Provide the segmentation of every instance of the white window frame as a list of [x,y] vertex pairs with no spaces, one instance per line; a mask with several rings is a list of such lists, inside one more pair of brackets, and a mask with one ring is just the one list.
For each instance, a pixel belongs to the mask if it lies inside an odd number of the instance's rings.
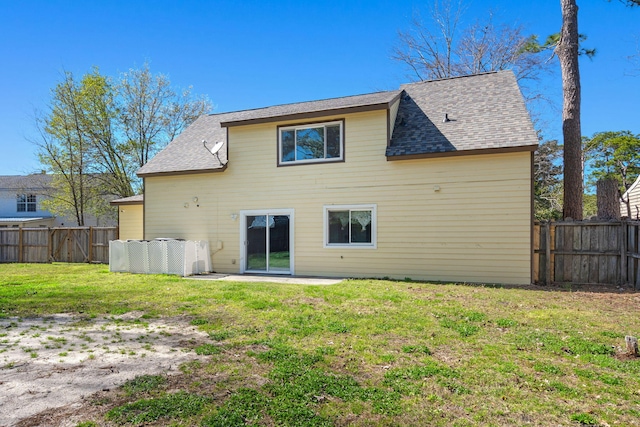
[[[34,194],[28,194],[25,193],[21,194],[17,194],[16,199],[16,212],[24,212],[26,213],[31,212],[37,212],[37,196]],[[22,206],[23,210],[19,210]],[[28,208],[32,207],[32,209]]]
[[[377,249],[377,204],[350,204],[346,205],[323,205],[323,244],[324,248],[338,248],[342,249],[346,248],[353,249]],[[345,210],[350,210],[358,211],[371,210],[371,243],[329,243],[329,211],[343,211]]]
[[276,215],[288,215],[290,223],[289,248],[290,258],[290,272],[269,272],[269,274],[286,275],[295,275],[295,250],[294,246],[295,238],[295,213],[294,209],[263,209],[261,210],[242,210],[239,212],[240,218],[239,224],[240,228],[240,252],[239,256],[240,266],[240,274],[245,274],[246,270],[246,245],[248,244],[247,237],[247,216]]
[[[324,122],[307,123],[288,126],[278,126],[278,166],[283,166],[316,163],[339,162],[344,161],[344,119],[336,120]],[[322,127],[324,128],[324,158],[284,161],[282,157],[283,156],[282,145],[282,135],[283,131],[294,130],[294,144],[295,140],[296,131],[306,129],[315,128]],[[327,158],[327,149],[326,126],[339,125],[340,129],[339,130],[340,139],[339,143],[340,151],[340,155],[336,157]],[[294,146],[294,154],[296,153],[296,149]]]

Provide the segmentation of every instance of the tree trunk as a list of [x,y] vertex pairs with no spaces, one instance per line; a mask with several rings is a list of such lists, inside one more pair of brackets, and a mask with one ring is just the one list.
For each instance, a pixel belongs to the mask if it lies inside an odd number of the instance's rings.
[[563,219],[571,218],[580,221],[583,217],[583,182],[580,113],[581,93],[578,60],[578,24],[577,20],[578,10],[575,0],[561,0],[562,16],[563,21],[560,40],[556,49],[557,55],[559,59],[562,73],[563,91],[563,127],[564,149],[564,200]]
[[596,183],[597,191],[597,218],[601,220],[620,220],[620,204],[617,179],[609,178],[600,180]]

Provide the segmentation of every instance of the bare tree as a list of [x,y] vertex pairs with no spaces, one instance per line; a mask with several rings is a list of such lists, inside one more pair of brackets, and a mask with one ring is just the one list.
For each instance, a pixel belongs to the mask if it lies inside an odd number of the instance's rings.
[[631,76],[636,76],[640,75],[640,35],[638,38],[638,44],[636,48],[636,53],[627,57],[628,60],[631,65],[631,69],[627,74]]
[[121,119],[124,132],[128,141],[130,151],[134,155],[137,166],[141,167],[158,151],[162,148],[200,115],[211,110],[212,106],[206,97],[193,99],[191,95],[191,87],[178,93],[173,89],[168,78],[162,74],[152,75],[147,62],[141,69],[132,69],[122,75],[120,80],[119,89],[121,100]]
[[460,30],[460,24],[464,9],[462,2],[454,4],[450,0],[434,1],[429,21],[425,22],[418,15],[414,16],[410,31],[399,31],[399,45],[393,50],[392,58],[407,64],[418,79],[423,80],[446,78],[470,74],[508,69],[512,70],[521,84],[526,80],[537,80],[543,72],[549,69],[547,58],[540,54],[542,50],[535,35],[525,35],[522,27],[508,24],[495,25],[492,13],[483,21],[479,20],[466,29]]
[[411,31],[399,31],[399,38],[400,44],[394,50],[392,58],[406,63],[413,71],[419,80],[446,78],[457,75],[453,65],[457,63],[455,56],[455,45],[457,34],[457,29],[462,12],[461,1],[454,8],[448,0],[441,3],[435,1],[432,8],[430,25],[423,22],[418,13],[414,14]]
[[564,198],[563,219],[581,220],[583,216],[583,182],[582,159],[582,141],[580,117],[581,90],[578,60],[579,54],[578,8],[575,0],[561,0],[562,20],[562,27],[559,40],[555,50],[560,62],[562,76],[563,94],[563,112],[564,164]]

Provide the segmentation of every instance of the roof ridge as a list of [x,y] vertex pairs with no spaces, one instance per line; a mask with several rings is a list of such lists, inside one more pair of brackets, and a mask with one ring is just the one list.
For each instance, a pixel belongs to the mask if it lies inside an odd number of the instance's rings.
[[499,70],[495,71],[490,71],[478,73],[461,75],[448,77],[439,78],[435,79],[423,80],[415,82],[405,83],[400,86],[402,88],[409,85],[415,85],[425,83],[444,81],[459,79],[480,76],[485,75],[496,74],[511,71],[509,70]]
[[396,89],[392,90],[384,90],[359,94],[325,98],[304,101],[285,103],[281,104],[277,104],[261,107],[252,108],[216,113],[212,113],[207,116],[211,116],[229,114],[263,110],[270,109],[276,107],[283,107],[302,104],[318,102],[329,101],[359,97],[363,96],[380,94],[398,92],[402,91],[402,89]]

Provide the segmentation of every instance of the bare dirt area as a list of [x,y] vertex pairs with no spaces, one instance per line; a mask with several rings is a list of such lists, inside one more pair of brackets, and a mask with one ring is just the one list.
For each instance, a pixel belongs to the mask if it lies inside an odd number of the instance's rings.
[[128,313],[121,316],[92,318],[63,314],[39,318],[12,318],[0,319],[0,426],[34,425],[75,425],[74,417],[58,417],[57,423],[36,415],[47,413],[69,414],[83,405],[82,400],[98,392],[106,392],[139,375],[163,373],[169,375],[179,373],[180,364],[199,358],[192,349],[207,340],[207,334],[190,325],[188,318],[142,319],[140,313]]

